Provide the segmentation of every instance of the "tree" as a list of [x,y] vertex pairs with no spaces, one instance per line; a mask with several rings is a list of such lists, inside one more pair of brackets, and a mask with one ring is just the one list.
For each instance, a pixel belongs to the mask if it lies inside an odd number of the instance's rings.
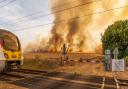
[[104,35],[103,35],[102,39],[103,53],[106,49],[110,49],[112,53],[113,51],[117,46],[119,50],[119,58],[123,58],[127,56],[128,56],[128,20],[123,20],[125,21],[118,21],[113,24],[109,26],[108,27],[105,31]]

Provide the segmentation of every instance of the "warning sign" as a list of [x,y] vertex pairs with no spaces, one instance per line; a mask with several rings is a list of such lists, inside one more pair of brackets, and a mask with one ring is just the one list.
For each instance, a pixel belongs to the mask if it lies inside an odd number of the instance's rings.
[[125,63],[124,59],[116,60],[118,59],[112,59],[112,71],[125,71]]

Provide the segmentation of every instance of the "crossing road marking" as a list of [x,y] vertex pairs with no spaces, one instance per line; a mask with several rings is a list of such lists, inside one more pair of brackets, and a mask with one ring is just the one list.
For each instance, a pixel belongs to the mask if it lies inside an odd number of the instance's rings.
[[117,89],[120,89],[119,82],[116,78],[115,76],[114,79],[115,80]]
[[101,89],[104,89],[105,83],[105,77],[103,77],[103,81],[102,84]]
[[112,73],[115,81],[116,83],[116,88],[119,89],[120,89],[119,82],[116,77],[114,73]]

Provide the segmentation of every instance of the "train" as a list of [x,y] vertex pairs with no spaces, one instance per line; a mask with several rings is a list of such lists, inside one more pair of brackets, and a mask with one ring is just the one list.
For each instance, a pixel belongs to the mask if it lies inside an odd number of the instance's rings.
[[21,45],[19,40],[17,36],[13,33],[7,30],[1,29],[0,30],[0,72],[7,72],[12,70],[13,69],[18,69],[22,66],[20,65],[23,65],[23,58],[22,54]]

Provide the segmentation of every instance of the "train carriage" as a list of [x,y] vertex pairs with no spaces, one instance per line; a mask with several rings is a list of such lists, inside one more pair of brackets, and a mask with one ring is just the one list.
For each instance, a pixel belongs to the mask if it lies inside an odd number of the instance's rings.
[[23,59],[21,49],[21,47],[18,37],[14,34],[6,30],[0,29],[0,71],[8,71],[12,69],[13,68],[20,68],[20,67],[23,63]]

